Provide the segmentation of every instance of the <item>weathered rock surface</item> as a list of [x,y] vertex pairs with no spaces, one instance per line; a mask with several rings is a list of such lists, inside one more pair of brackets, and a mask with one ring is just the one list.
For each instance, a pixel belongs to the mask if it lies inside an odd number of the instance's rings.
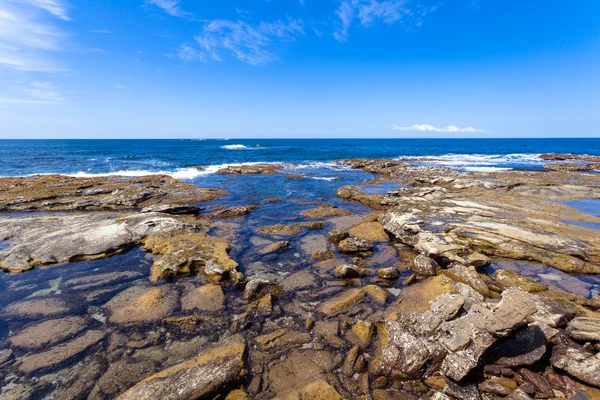
[[559,345],[554,346],[551,359],[551,364],[556,368],[564,371],[570,375],[582,381],[595,387],[600,387],[600,358],[596,355],[577,349]]
[[220,190],[199,188],[194,185],[180,182],[166,175],[154,175],[134,178],[112,177],[104,177],[82,178],[57,175],[39,175],[30,177],[16,178],[0,178],[0,211],[30,211],[35,210],[58,211],[66,210],[70,211],[83,210],[94,211],[117,210],[134,210],[164,204],[168,204],[170,208],[192,206],[197,203],[213,200],[227,192]]
[[573,338],[577,340],[592,341],[600,341],[600,318],[587,318],[579,317],[581,318],[576,318],[569,322],[566,330],[569,335]]
[[25,317],[29,318],[46,317],[58,315],[65,313],[70,309],[63,300],[55,298],[44,298],[42,299],[37,299],[25,300],[9,304],[9,305],[2,310],[0,310],[0,315],[11,317],[16,317],[21,318]]
[[589,171],[595,169],[600,169],[600,164],[588,164],[566,163],[557,163],[555,164],[547,164],[543,165],[544,169],[552,171]]
[[187,311],[191,311],[196,309],[200,311],[213,312],[222,311],[225,307],[225,297],[221,286],[213,284],[210,284],[199,287],[195,287],[189,284],[186,288],[186,292],[181,300],[183,310]]
[[272,236],[293,236],[298,234],[302,231],[302,227],[298,225],[292,225],[277,224],[273,225],[257,228],[256,232],[261,235]]
[[363,268],[350,264],[343,264],[338,266],[334,270],[334,274],[339,278],[358,278],[366,276],[370,272]]
[[217,174],[234,175],[245,175],[268,174],[276,174],[280,173],[277,165],[261,164],[259,165],[234,165],[228,166],[217,171]]
[[215,346],[202,351],[197,358],[179,364],[149,377],[136,385],[117,398],[121,400],[143,400],[148,399],[192,400],[208,398],[217,394],[228,386],[240,381],[246,374],[245,358],[246,345],[242,337],[238,335],[220,342]]
[[63,318],[45,321],[28,327],[17,333],[9,338],[9,342],[14,346],[30,349],[43,348],[59,343],[77,334],[86,328],[86,322],[83,318],[71,316]]
[[436,275],[439,270],[439,267],[436,261],[429,257],[422,255],[417,255],[413,262],[413,269],[416,274],[423,276],[432,276]]
[[374,245],[373,242],[351,236],[350,237],[339,242],[338,247],[340,252],[347,253],[352,253],[368,251],[372,249]]
[[494,280],[499,284],[504,287],[517,287],[529,293],[534,293],[544,291],[548,289],[546,286],[538,282],[533,279],[523,275],[515,271],[509,270],[497,270],[493,275]]
[[103,306],[110,312],[109,322],[119,324],[130,324],[145,323],[159,320],[165,317],[177,306],[178,300],[178,295],[173,289],[168,286],[155,287],[139,286],[134,286],[117,295]]
[[254,210],[258,208],[258,206],[236,206],[234,207],[227,208],[220,210],[216,211],[210,214],[210,218],[233,218],[247,215]]
[[319,307],[319,311],[329,316],[336,315],[346,311],[356,304],[362,301],[366,296],[366,292],[362,289],[358,289],[349,289],[337,296],[325,302]]
[[323,218],[346,216],[350,215],[350,212],[342,208],[327,204],[321,206],[303,211],[300,214],[305,217],[314,219]]

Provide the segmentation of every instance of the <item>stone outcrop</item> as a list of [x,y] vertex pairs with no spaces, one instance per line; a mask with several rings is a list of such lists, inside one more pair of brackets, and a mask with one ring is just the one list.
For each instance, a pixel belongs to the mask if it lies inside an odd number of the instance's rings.
[[278,170],[279,166],[275,165],[267,164],[262,164],[258,165],[234,165],[228,166],[217,171],[217,174],[232,175],[242,175],[271,174],[276,174],[280,173]]

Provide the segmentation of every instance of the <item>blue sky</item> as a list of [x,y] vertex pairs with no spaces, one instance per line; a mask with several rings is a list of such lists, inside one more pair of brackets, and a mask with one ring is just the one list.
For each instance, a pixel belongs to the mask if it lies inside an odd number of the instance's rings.
[[22,138],[171,137],[594,137],[600,136],[600,0],[512,0],[219,0],[0,0],[0,137]]

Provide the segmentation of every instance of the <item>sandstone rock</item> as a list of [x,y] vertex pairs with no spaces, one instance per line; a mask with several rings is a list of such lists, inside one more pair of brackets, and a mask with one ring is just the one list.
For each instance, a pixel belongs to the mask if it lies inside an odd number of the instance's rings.
[[277,284],[271,281],[262,279],[252,279],[246,284],[244,292],[244,298],[249,301],[252,301],[265,295],[269,293],[278,296],[281,290],[277,285]]
[[31,373],[57,366],[80,354],[103,339],[106,334],[101,331],[90,330],[68,342],[61,344],[41,353],[34,353],[21,358],[18,364],[18,369],[23,372],[27,373]]
[[242,390],[238,389],[230,392],[225,399],[226,400],[250,400],[250,398],[247,393]]
[[309,270],[303,270],[288,276],[281,281],[281,286],[283,290],[287,292],[291,292],[316,287],[318,284],[318,277],[314,273]]
[[334,270],[334,274],[336,277],[344,279],[349,278],[358,278],[366,276],[368,274],[368,270],[351,264],[343,264],[338,266]]
[[10,349],[4,349],[0,350],[0,366],[2,365],[11,359],[13,355],[13,351]]
[[534,293],[544,291],[548,289],[546,285],[541,284],[533,279],[519,273],[515,271],[509,270],[497,270],[493,275],[495,281],[504,287],[518,287],[525,291],[530,293]]
[[66,317],[61,319],[49,320],[30,326],[10,337],[9,342],[14,346],[30,349],[41,348],[45,348],[61,342],[75,335],[84,330],[87,324],[83,318],[79,317]]
[[560,346],[554,346],[551,359],[552,366],[567,373],[572,376],[586,383],[595,387],[600,387],[600,358],[589,353],[559,345]]
[[151,322],[160,320],[170,314],[177,305],[178,301],[177,293],[167,286],[157,287],[134,286],[117,295],[103,306],[110,312],[109,322],[119,324],[135,324]]
[[333,316],[346,311],[356,304],[360,302],[365,298],[366,294],[363,289],[349,289],[341,294],[322,303],[318,310],[322,313],[329,316]]
[[545,333],[541,330],[539,326],[531,325],[527,327],[516,331],[508,337],[496,342],[496,348],[492,357],[496,359],[495,364],[510,367],[533,365],[545,355],[547,339]]
[[302,231],[302,227],[298,225],[294,225],[274,224],[276,225],[265,226],[257,229],[256,232],[261,235],[270,236],[293,236],[298,234]]
[[556,328],[564,325],[565,324],[576,315],[577,311],[575,307],[567,301],[563,300],[557,300],[541,295],[532,295],[531,297],[536,306],[537,312],[531,316],[529,320],[540,322],[551,327]]
[[590,171],[599,167],[592,164],[587,164],[565,163],[558,163],[556,164],[547,164],[543,165],[544,169],[552,171]]
[[577,340],[590,341],[600,341],[600,318],[586,318],[580,317],[574,319],[570,321],[566,329],[567,333],[573,338]]
[[189,284],[186,288],[186,292],[181,300],[182,308],[185,311],[190,311],[195,310],[209,312],[218,312],[224,310],[225,306],[225,297],[221,286],[213,284],[210,284],[199,287],[195,287]]
[[452,279],[458,282],[461,282],[469,286],[470,286],[482,295],[488,297],[491,295],[489,289],[485,283],[476,271],[477,270],[472,269],[461,264],[455,264],[450,268],[442,272],[448,276]]
[[66,382],[60,385],[54,393],[54,397],[58,399],[72,400],[85,399],[83,398],[93,399],[91,392],[100,377],[107,367],[106,361],[102,356],[91,360],[84,360],[71,369],[66,378]]
[[432,276],[436,275],[439,270],[439,267],[436,261],[429,257],[422,255],[417,255],[414,260],[413,264],[413,269],[418,275],[425,276]]
[[222,341],[200,353],[197,358],[176,365],[152,376],[140,382],[120,396],[119,400],[163,399],[182,400],[191,400],[212,397],[220,390],[228,385],[233,384],[241,380],[246,374],[244,355],[246,348],[245,342],[241,336],[237,335]]
[[347,253],[351,253],[362,252],[371,250],[374,246],[372,242],[354,237],[350,237],[339,242],[338,247],[340,252]]
[[506,398],[509,400],[532,400],[532,398],[525,392],[519,388],[515,390]]
[[274,198],[268,198],[264,200],[263,199],[263,203],[278,203],[282,201],[281,198],[277,197],[272,197]]
[[107,369],[95,383],[94,387],[89,396],[90,399],[115,398],[135,384],[149,376],[155,371],[157,364],[155,361],[147,359],[143,360],[126,360],[119,360],[109,365]]
[[315,219],[334,217],[342,216],[346,216],[350,215],[350,212],[342,208],[327,204],[320,206],[315,208],[302,211],[300,214],[305,217]]
[[210,218],[233,218],[247,215],[254,210],[258,208],[258,206],[236,206],[216,211],[210,214]]
[[375,325],[368,321],[358,321],[352,328],[348,335],[348,339],[355,344],[361,347],[361,348],[365,348],[369,346],[372,340],[375,330]]
[[0,315],[11,317],[16,317],[21,318],[25,317],[30,318],[55,316],[66,313],[69,309],[65,302],[57,298],[45,298],[43,299],[39,299],[25,300],[9,304],[2,310],[0,310]]
[[284,329],[279,329],[274,332],[256,337],[255,340],[261,350],[266,351],[278,350],[288,348],[292,346],[304,344],[310,342],[311,338],[310,334],[305,332],[287,331]]
[[387,242],[389,239],[389,237],[379,222],[374,221],[372,222],[364,222],[354,227],[349,230],[349,235],[366,241],[375,242]]
[[269,388],[274,394],[279,394],[283,397],[286,394],[302,388],[308,384],[318,380],[325,379],[327,374],[333,369],[334,365],[333,355],[327,351],[319,350],[294,350],[287,358],[277,362],[268,368],[267,376]]
[[378,286],[374,285],[367,285],[363,288],[369,297],[378,304],[383,305],[385,305],[388,297],[388,293],[385,290]]
[[328,235],[329,240],[334,243],[338,243],[345,239],[349,236],[349,233],[338,228],[335,228],[329,232]]
[[145,213],[162,213],[174,215],[183,215],[188,214],[197,215],[203,209],[199,207],[192,205],[182,205],[160,204],[150,206],[142,209],[140,212]]
[[228,166],[217,171],[217,174],[234,175],[244,175],[265,174],[267,175],[272,174],[276,174],[281,173],[276,169],[279,168],[275,165],[264,164],[262,165],[234,165]]
[[107,285],[113,286],[117,283],[131,280],[142,277],[142,273],[131,271],[126,271],[122,272],[100,273],[99,274],[87,275],[80,277],[69,279],[60,284],[62,289],[68,289],[74,291],[87,291],[94,288],[98,288]]
[[400,274],[400,272],[397,267],[387,267],[389,268],[385,268],[379,269],[377,273],[380,278],[384,279],[393,280],[399,278]]

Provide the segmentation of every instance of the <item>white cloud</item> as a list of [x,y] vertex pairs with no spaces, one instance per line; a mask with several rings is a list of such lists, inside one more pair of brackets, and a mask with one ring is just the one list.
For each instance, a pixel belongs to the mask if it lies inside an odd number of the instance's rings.
[[417,26],[421,25],[421,17],[435,10],[437,7],[424,7],[419,3],[414,4],[413,0],[343,0],[335,13],[338,18],[337,27],[333,34],[335,39],[341,42],[346,41],[348,37],[350,28],[356,19],[362,27],[368,27],[380,22],[388,25],[410,19]]
[[110,34],[111,32],[110,30],[102,29],[94,29],[90,30],[90,33],[106,34]]
[[49,52],[55,52],[61,50],[66,37],[52,22],[40,21],[47,14],[41,11],[48,11],[52,16],[64,20],[68,20],[66,13],[60,3],[50,0],[25,0],[0,3],[0,66],[23,71],[40,71],[55,72],[63,69],[49,58]]
[[29,86],[24,88],[20,87],[16,90],[22,95],[18,97],[0,97],[0,104],[21,105],[56,105],[63,104],[66,100],[62,94],[58,90],[55,85],[49,82],[41,82],[33,81]]
[[172,16],[181,17],[189,16],[190,13],[182,11],[179,5],[180,1],[178,0],[146,0],[147,4],[151,4],[156,6],[162,9],[167,13]]
[[202,33],[195,37],[199,48],[193,48],[187,45],[180,46],[177,57],[186,61],[199,60],[203,62],[222,61],[227,57],[232,56],[243,62],[253,65],[263,64],[277,59],[277,50],[284,43],[295,40],[298,36],[304,34],[304,25],[302,20],[277,21],[272,23],[262,22],[255,25],[240,21],[214,20],[206,23],[203,28]]
[[485,133],[485,130],[478,129],[471,127],[460,128],[456,126],[452,125],[445,128],[438,128],[431,125],[423,124],[417,124],[410,126],[406,127],[402,127],[394,124],[392,128],[393,130],[400,131],[428,132],[451,133]]

